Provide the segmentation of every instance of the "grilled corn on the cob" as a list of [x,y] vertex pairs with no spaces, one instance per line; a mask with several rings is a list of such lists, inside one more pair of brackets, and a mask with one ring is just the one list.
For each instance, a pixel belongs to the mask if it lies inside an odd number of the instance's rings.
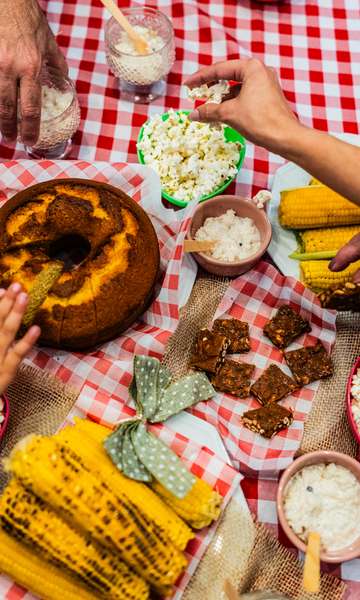
[[[158,482],[152,482],[151,487],[172,509],[176,513],[192,527],[198,529],[208,526],[219,517],[221,509],[221,504],[222,498],[216,491],[212,490],[211,486],[202,480],[198,479],[193,487],[184,499],[178,499]],[[88,433],[93,439],[102,443],[109,433],[109,429],[91,422],[91,421],[83,419],[78,421],[76,426]]]
[[[115,494],[124,495],[143,511],[149,519],[154,521],[180,550],[185,549],[189,540],[194,537],[193,532],[175,512],[170,508],[146,485],[125,477],[114,465],[108,456],[101,442],[110,434],[109,429],[86,420],[77,420],[76,425],[67,427],[58,433],[55,437],[76,450],[84,464],[87,468],[105,478],[108,485]],[[83,421],[90,425],[83,431],[78,425]],[[94,433],[93,438],[85,430],[93,429]],[[95,439],[97,435],[99,439]]]
[[100,542],[112,548],[116,547],[120,555],[136,572],[147,580],[158,592],[166,594],[186,567],[186,559],[164,534],[162,530],[123,494],[114,494],[102,478],[86,469],[75,451],[54,438],[35,436],[22,442],[22,447],[14,450],[10,458],[10,469],[24,486],[60,512],[68,519]]
[[40,499],[32,493],[27,490],[14,478],[6,488],[0,503],[0,520],[2,528],[10,535],[20,542],[30,545],[56,566],[61,566],[71,573],[75,573],[83,583],[109,597],[120,600],[146,600],[149,596],[149,589],[144,580],[133,572],[125,563],[121,561],[116,553],[97,544],[71,527],[64,521]]
[[332,251],[336,252],[349,241],[358,233],[360,233],[360,226],[347,226],[343,227],[339,227],[319,229],[312,229],[299,233],[302,244],[302,251],[305,253],[310,253]]
[[304,285],[311,288],[315,291],[322,291],[334,287],[338,287],[344,284],[348,281],[351,281],[355,273],[360,267],[360,261],[353,263],[343,271],[339,272],[333,272],[328,269],[329,261],[323,260],[310,260],[300,262],[301,276]]
[[44,600],[99,600],[99,594],[87,590],[81,586],[78,580],[66,574],[63,569],[56,567],[35,552],[29,547],[17,541],[0,528],[0,571]]
[[312,185],[302,188],[282,191],[279,209],[279,220],[282,227],[292,229],[306,229],[345,225],[360,224],[360,208],[344,198],[329,188],[321,185]]

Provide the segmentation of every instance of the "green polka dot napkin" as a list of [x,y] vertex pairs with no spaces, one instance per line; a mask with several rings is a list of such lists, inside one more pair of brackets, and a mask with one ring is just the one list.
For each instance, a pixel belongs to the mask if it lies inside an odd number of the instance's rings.
[[146,422],[153,423],[163,422],[168,418],[201,401],[211,398],[216,393],[204,373],[195,373],[187,375],[173,384],[170,371],[155,358],[143,356],[134,356],[134,374],[129,391],[135,403],[137,413],[134,418],[124,421],[104,442],[105,449],[116,466],[127,476],[138,481],[149,482],[154,478],[177,497],[182,498],[188,493],[195,482],[195,478],[186,468],[177,455],[147,429]]

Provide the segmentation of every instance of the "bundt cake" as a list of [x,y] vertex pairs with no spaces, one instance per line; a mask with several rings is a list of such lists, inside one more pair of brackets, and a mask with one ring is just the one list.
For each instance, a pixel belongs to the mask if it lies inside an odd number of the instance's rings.
[[31,292],[40,272],[55,263],[62,262],[63,269],[36,312],[34,322],[40,326],[42,331],[41,341],[45,344],[66,349],[86,349],[113,338],[130,326],[147,307],[151,299],[159,268],[159,249],[156,234],[148,217],[138,204],[120,190],[103,183],[77,179],[62,179],[35,185],[15,195],[0,210],[0,286],[6,287],[15,281],[20,282],[26,291]]

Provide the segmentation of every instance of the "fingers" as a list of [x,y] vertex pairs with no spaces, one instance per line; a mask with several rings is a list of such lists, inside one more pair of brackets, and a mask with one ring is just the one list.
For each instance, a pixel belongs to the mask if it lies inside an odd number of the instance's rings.
[[[15,339],[21,324],[28,302],[28,295],[20,291],[16,296],[8,313],[3,319],[0,329],[0,361],[3,361],[6,354],[9,348]],[[8,304],[6,294],[1,302],[2,303]]]
[[0,312],[0,331],[3,326],[4,322],[10,313],[15,303],[16,299],[18,295],[21,291],[21,285],[17,283],[13,283],[6,291],[1,289]]
[[46,60],[50,70],[54,69],[64,77],[68,76],[68,67],[65,59],[57,44],[55,39],[52,33],[50,35],[47,52]]
[[186,79],[184,84],[191,88],[195,87],[215,81],[219,81],[220,79],[227,80],[242,81],[245,74],[246,68],[249,62],[249,58],[245,60],[233,60],[216,63],[215,64],[201,69],[197,72]]
[[12,78],[3,76],[0,80],[0,132],[4,139],[8,141],[12,141],[16,139],[17,135],[17,82],[16,77]]
[[14,378],[21,362],[27,355],[33,347],[40,335],[40,328],[36,326],[32,326],[22,339],[14,345],[14,347],[7,353],[6,357],[1,366],[0,383],[0,393],[3,393]]
[[35,144],[39,136],[41,111],[41,85],[38,80],[27,75],[22,78],[20,82],[20,94],[21,116],[21,136],[23,143],[31,146]]
[[340,249],[336,255],[331,261],[329,266],[330,270],[335,272],[344,270],[348,266],[360,258],[360,234],[357,234],[344,246]]
[[203,122],[207,123],[216,122],[223,122],[225,115],[224,108],[225,104],[219,104],[207,103],[200,106],[196,109],[192,111],[189,115],[190,120]]

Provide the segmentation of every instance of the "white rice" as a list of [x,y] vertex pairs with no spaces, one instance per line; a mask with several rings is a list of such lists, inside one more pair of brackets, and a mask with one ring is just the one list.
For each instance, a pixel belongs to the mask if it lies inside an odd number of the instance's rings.
[[222,216],[207,218],[202,227],[195,233],[195,239],[201,241],[214,241],[216,244],[213,250],[207,253],[212,258],[226,262],[235,262],[250,257],[258,251],[261,245],[260,234],[252,219],[246,217],[244,218],[236,216],[235,211],[230,209],[225,212]]

